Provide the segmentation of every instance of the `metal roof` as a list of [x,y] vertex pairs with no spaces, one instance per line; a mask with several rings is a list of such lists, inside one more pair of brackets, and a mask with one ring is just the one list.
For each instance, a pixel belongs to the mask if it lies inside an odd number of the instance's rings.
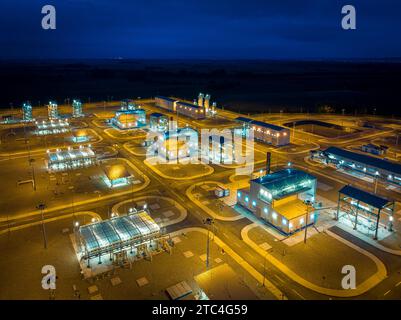
[[280,131],[288,129],[281,126],[279,126],[272,124],[268,123],[243,117],[238,117],[234,120],[239,121],[252,124],[258,126],[270,129],[276,131]]
[[360,189],[347,185],[342,188],[339,192],[340,193],[348,196],[354,199],[359,200],[378,209],[381,209],[387,205],[387,204],[393,202],[381,197],[374,194],[369,193]]
[[160,113],[155,112],[155,113],[150,114],[150,117],[160,117],[165,116],[166,117],[168,116]]
[[92,149],[88,147],[81,147],[77,149],[63,150],[48,153],[49,161],[49,163],[57,163],[71,161],[75,161],[88,158],[95,158],[96,156]]
[[271,192],[273,199],[279,199],[289,195],[302,192],[307,190],[312,187],[312,183],[317,178],[303,171],[295,169],[285,169],[264,176],[250,181],[261,185],[265,188]]
[[195,104],[182,101],[177,102],[177,105],[180,105],[185,107],[186,106],[192,108],[197,108],[195,109],[203,108],[203,106],[199,106]]
[[88,258],[106,253],[116,249],[120,250],[126,246],[139,244],[144,242],[159,234],[160,228],[146,211],[141,211],[140,212],[124,216],[115,217],[107,220],[79,227],[79,232],[82,243],[85,248],[85,254],[84,258]]
[[156,96],[155,99],[157,98],[170,101],[173,102],[178,101],[176,99],[168,98],[170,97],[160,96]]
[[348,159],[352,161],[357,162],[391,172],[396,173],[401,175],[401,165],[396,163],[366,155],[353,152],[345,150],[340,148],[334,147],[328,147],[324,152],[339,156]]

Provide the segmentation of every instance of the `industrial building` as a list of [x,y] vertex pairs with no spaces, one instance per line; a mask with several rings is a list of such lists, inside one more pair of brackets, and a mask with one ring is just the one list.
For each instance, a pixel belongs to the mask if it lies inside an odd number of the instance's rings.
[[25,102],[24,104],[23,102],[22,109],[23,121],[27,122],[35,120],[33,119],[32,106],[30,102]]
[[121,110],[133,110],[137,109],[137,107],[134,101],[130,99],[124,99],[120,102]]
[[168,116],[165,115],[160,113],[151,113],[149,119],[149,126],[150,130],[159,132],[163,132],[168,130],[169,126],[169,120]]
[[153,150],[153,154],[158,155],[158,156],[167,160],[173,160],[198,157],[198,150],[199,146],[198,137],[198,133],[196,130],[189,127],[179,128],[174,130],[170,130],[160,134],[155,144],[152,146]]
[[48,119],[51,120],[55,120],[59,118],[58,110],[58,106],[56,102],[54,101],[49,101],[48,108]]
[[90,267],[90,258],[98,258],[100,264],[102,255],[110,255],[110,260],[114,261],[124,252],[126,257],[128,249],[132,254],[134,249],[137,254],[150,250],[152,242],[156,248],[160,245],[160,228],[150,216],[147,212],[143,211],[135,212],[122,216],[116,216],[106,220],[92,223],[84,226],[80,226],[77,231],[77,240],[81,259],[87,260],[88,267]]
[[52,153],[49,149],[47,152],[48,156],[48,169],[54,171],[61,171],[86,167],[97,164],[96,155],[90,147],[85,147],[81,145],[79,148],[74,149],[70,147],[66,150],[62,150],[58,149]]
[[229,140],[223,135],[209,135],[209,141],[208,148],[202,150],[202,158],[209,159],[212,163],[217,164],[232,164],[235,159],[235,150],[234,146],[235,146],[234,142],[231,136]]
[[83,115],[82,108],[82,104],[80,100],[78,100],[74,99],[72,105],[72,116],[75,118],[84,116]]
[[114,118],[111,119],[111,124],[122,130],[129,129],[140,128],[146,126],[146,111],[143,109],[136,108],[138,109],[127,109],[117,111]]
[[312,225],[317,221],[317,217],[315,213],[309,211],[309,207],[304,203],[307,201],[314,203],[316,194],[317,179],[313,176],[303,171],[295,169],[289,168],[265,175],[259,178],[251,180],[249,189],[239,189],[237,192],[237,203],[269,223],[281,232],[288,235],[300,230],[307,225]]
[[192,103],[170,98],[169,97],[157,96],[155,98],[155,104],[156,106],[177,114],[183,115],[190,118],[197,119],[202,119],[216,114],[216,105],[214,102],[211,108],[210,105],[210,95],[207,94],[206,97],[204,94],[200,93],[197,100]]
[[38,135],[47,135],[64,133],[70,131],[70,125],[68,121],[69,120],[65,120],[57,119],[59,120],[40,121],[36,121],[35,123],[37,128],[36,129],[35,133]]
[[290,143],[290,130],[284,127],[247,118],[243,117],[238,117],[234,120],[241,124],[241,128],[244,136],[247,135],[249,130],[253,130],[255,139],[260,141],[264,143],[270,144],[274,146],[282,146],[286,145]]
[[394,184],[401,185],[401,165],[397,163],[363,154],[358,153],[335,147],[330,147],[323,151],[319,150],[311,153],[311,158],[318,158],[324,163],[333,165],[337,168],[352,172],[358,174],[366,175],[385,182]]
[[343,187],[339,192],[338,204],[336,216],[336,220],[340,220],[341,216],[347,218],[352,224],[355,231],[363,225],[370,231],[374,231],[374,239],[378,238],[379,227],[382,227],[392,231],[393,223],[393,218],[395,206],[395,202],[375,194],[369,193],[349,185]]
[[78,129],[73,132],[73,137],[72,139],[74,143],[81,143],[89,141],[89,137],[87,131],[84,129]]
[[118,165],[114,165],[105,167],[103,170],[105,174],[104,180],[108,187],[113,188],[128,185],[130,181],[132,178],[132,176],[128,171],[124,165],[120,164]]
[[376,155],[383,155],[387,153],[388,147],[384,146],[380,146],[369,143],[361,146],[361,150],[364,152],[369,153]]

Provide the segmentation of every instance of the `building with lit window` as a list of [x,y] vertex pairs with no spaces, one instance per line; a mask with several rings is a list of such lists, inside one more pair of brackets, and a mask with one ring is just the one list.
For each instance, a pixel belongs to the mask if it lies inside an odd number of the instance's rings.
[[401,185],[401,164],[364,154],[358,153],[335,147],[330,147],[323,151],[319,150],[311,153],[311,158],[320,160],[323,163],[327,165],[332,165],[339,169],[341,169],[362,177],[366,176],[399,186]]
[[140,128],[146,126],[146,111],[143,109],[138,108],[136,109],[124,110],[120,110],[116,112],[115,117],[111,119],[111,124],[122,130]]
[[149,126],[150,130],[155,131],[163,132],[168,130],[169,126],[169,120],[168,116],[165,115],[160,113],[151,113],[149,119]]
[[72,115],[74,118],[78,117],[82,117],[83,115],[82,106],[82,102],[79,100],[74,99],[72,103]]
[[251,180],[249,189],[239,189],[237,192],[237,203],[285,234],[291,234],[300,230],[307,225],[313,224],[317,221],[317,217],[316,213],[310,212],[304,201],[315,202],[316,193],[317,179],[313,176],[303,171],[291,168],[282,170]]
[[159,134],[155,143],[151,146],[153,154],[167,160],[174,160],[187,158],[190,159],[194,157],[198,157],[198,150],[199,146],[198,137],[198,133],[196,130],[189,127],[180,128],[173,130],[174,129]]
[[245,136],[249,130],[254,130],[254,139],[265,143],[270,144],[274,146],[282,146],[286,145],[290,143],[290,130],[284,127],[247,118],[243,117],[235,118],[236,122],[240,123],[242,128],[243,134]]
[[155,96],[155,104],[156,106],[177,114],[186,116],[187,117],[195,119],[204,119],[206,116],[205,109],[203,105],[203,98],[199,98],[199,102],[202,99],[202,105],[194,103],[190,103],[166,97],[160,96]]
[[33,121],[32,104],[31,106],[30,102],[24,102],[22,108],[23,121],[27,122],[32,121]]
[[121,110],[133,110],[137,109],[137,107],[134,101],[130,99],[124,99],[120,101]]
[[90,147],[79,146],[79,148],[74,148],[68,147],[68,149],[64,150],[57,149],[56,151],[47,150],[48,158],[48,169],[52,171],[62,171],[74,169],[91,166],[97,163],[96,155]]
[[87,131],[84,129],[78,129],[73,132],[73,137],[72,139],[74,143],[80,143],[87,142],[89,141],[89,137]]
[[58,106],[56,102],[54,101],[49,101],[48,108],[48,119],[51,120],[55,120],[59,118],[58,110]]
[[106,183],[108,187],[113,188],[118,187],[125,186],[129,184],[133,177],[131,173],[129,173],[125,166],[121,164],[116,165],[106,166],[103,170],[105,174],[104,178],[104,182]]
[[36,131],[34,132],[38,135],[51,135],[56,134],[65,133],[70,131],[70,125],[68,121],[69,120],[63,120],[59,119],[57,120],[41,121],[37,121],[35,122],[36,126]]
[[77,239],[80,259],[87,260],[87,266],[90,267],[90,261],[93,257],[98,259],[101,264],[101,256],[108,255],[111,260],[115,260],[122,252],[126,257],[129,250],[131,254],[135,251],[136,254],[145,253],[154,245],[154,247],[159,247],[161,234],[160,233],[160,228],[147,212],[142,210],[138,212],[136,211],[127,215],[121,216],[115,216],[109,219],[101,221],[96,221],[90,224],[82,226],[77,230]]

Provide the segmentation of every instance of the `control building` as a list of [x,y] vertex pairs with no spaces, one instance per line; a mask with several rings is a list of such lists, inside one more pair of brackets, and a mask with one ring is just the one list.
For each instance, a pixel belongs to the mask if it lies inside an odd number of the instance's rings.
[[315,202],[317,179],[313,176],[303,171],[295,169],[285,169],[272,173],[268,174],[259,178],[251,180],[249,189],[239,189],[237,192],[237,203],[269,223],[281,232],[288,235],[296,232],[308,225],[314,224],[317,220],[317,215],[309,211],[305,201]]

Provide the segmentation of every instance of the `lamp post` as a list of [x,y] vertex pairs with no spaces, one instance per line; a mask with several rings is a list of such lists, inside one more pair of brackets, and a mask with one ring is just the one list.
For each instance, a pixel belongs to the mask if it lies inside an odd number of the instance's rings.
[[210,246],[210,227],[214,222],[215,221],[211,218],[206,218],[203,222],[207,227],[208,232],[207,233],[207,248],[206,256],[207,254],[206,261],[206,267],[207,269],[209,268],[209,264]]
[[44,241],[44,248],[47,249],[47,240],[45,228],[44,223],[44,217],[43,212],[46,207],[46,205],[42,203],[40,203],[36,208],[41,211],[42,230]]
[[305,245],[307,240],[307,236],[308,222],[309,210],[312,206],[312,202],[310,200],[306,200],[304,203],[306,204],[306,208],[305,225],[305,230],[304,239],[304,243]]

